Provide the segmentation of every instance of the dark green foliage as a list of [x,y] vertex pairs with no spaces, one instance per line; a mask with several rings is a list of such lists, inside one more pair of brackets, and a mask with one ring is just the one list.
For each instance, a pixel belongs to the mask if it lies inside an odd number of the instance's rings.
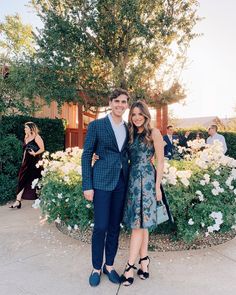
[[16,189],[17,179],[16,177],[20,166],[22,154],[22,145],[20,141],[15,137],[17,136],[10,134],[12,135],[7,135],[1,138],[0,147],[0,162],[1,166],[0,185],[0,205],[15,197],[15,193]]
[[23,141],[24,137],[24,123],[30,121],[34,122],[38,127],[40,131],[40,134],[44,141],[46,151],[53,152],[64,149],[64,142],[65,128],[61,119],[36,118],[31,117],[27,116],[4,116],[2,120],[2,124],[3,134],[15,134],[19,140]]
[[15,198],[15,195],[17,183],[17,177],[20,166],[22,159],[22,147],[24,136],[24,123],[28,121],[33,121],[39,127],[40,133],[44,141],[45,145],[45,149],[51,152],[64,149],[64,137],[65,129],[63,125],[63,121],[59,119],[44,119],[34,118],[27,116],[4,116],[1,122],[0,139],[0,173],[1,171],[0,179],[0,204],[3,204],[10,200]]

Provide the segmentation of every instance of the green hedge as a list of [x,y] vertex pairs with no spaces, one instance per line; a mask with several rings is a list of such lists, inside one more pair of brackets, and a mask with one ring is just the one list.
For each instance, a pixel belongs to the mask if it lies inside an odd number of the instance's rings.
[[45,149],[50,152],[54,152],[58,150],[63,150],[64,148],[65,128],[62,120],[58,119],[39,118],[35,118],[27,116],[3,116],[1,124],[0,134],[1,135],[0,146],[0,204],[4,204],[10,200],[15,198],[16,187],[17,183],[17,177],[21,162],[22,158],[22,144],[24,137],[24,123],[28,121],[32,121],[39,127],[40,133],[44,141],[45,145]]
[[40,131],[40,135],[42,136],[45,145],[45,149],[50,152],[54,152],[58,150],[64,150],[65,131],[65,127],[63,123],[63,120],[59,119],[40,118],[36,118],[28,116],[4,116],[2,120],[2,126],[3,134],[15,134],[17,138],[22,142],[24,138],[24,123],[28,121],[34,122],[38,127]]
[[[236,132],[229,132],[223,131],[225,132],[219,131],[219,134],[222,134],[225,138],[228,150],[227,151],[226,155],[227,155],[235,159],[236,159]],[[204,139],[207,139],[208,135],[209,136],[207,131],[205,130],[200,129],[196,130],[190,130],[191,132],[189,139],[192,140],[196,138],[196,134],[197,132],[201,132],[203,135]],[[189,130],[190,129],[180,129],[176,132],[178,136],[183,136],[185,132]]]

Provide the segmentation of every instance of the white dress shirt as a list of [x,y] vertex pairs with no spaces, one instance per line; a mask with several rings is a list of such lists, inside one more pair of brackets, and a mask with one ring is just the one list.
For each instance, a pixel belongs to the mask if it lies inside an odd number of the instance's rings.
[[119,150],[120,152],[122,148],[126,138],[126,132],[125,123],[122,119],[122,122],[118,124],[114,122],[112,117],[111,114],[108,114],[109,119],[111,123],[113,130],[115,134],[116,139]]

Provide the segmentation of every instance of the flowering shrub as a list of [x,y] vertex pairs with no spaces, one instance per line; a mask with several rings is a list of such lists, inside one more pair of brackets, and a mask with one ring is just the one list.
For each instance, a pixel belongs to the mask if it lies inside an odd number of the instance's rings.
[[[198,148],[196,143],[192,143],[192,148],[188,152],[189,157],[185,160],[177,161],[166,161],[164,170],[163,183],[176,224],[177,233],[177,237],[186,241],[192,241],[200,235],[208,236],[214,232],[226,232],[236,228],[236,160],[223,155],[221,144],[215,141],[215,144],[210,146],[204,146],[204,151],[201,144]],[[40,189],[41,202],[40,205],[44,214],[50,222],[54,221],[58,223],[62,221],[67,225],[69,230],[79,228],[83,229],[89,226],[93,226],[93,209],[91,204],[84,199],[81,186],[81,165],[80,160],[82,151],[77,148],[68,149],[64,152],[60,151],[50,155],[45,153],[41,162],[38,163],[44,167],[42,179],[38,184],[36,179],[32,185],[37,185]]]
[[203,144],[195,142],[188,145],[192,147],[188,152],[188,161],[171,161],[165,163],[163,182],[177,226],[177,236],[187,241],[192,241],[200,235],[204,234],[206,236],[214,232],[225,232],[235,228],[236,220],[236,160],[226,156],[222,153],[222,147],[221,143],[216,141],[213,145],[205,145],[202,151]]
[[47,218],[48,222],[55,222],[59,223],[62,221],[66,223],[69,229],[80,227],[82,229],[89,225],[93,218],[93,212],[91,204],[84,199],[82,191],[81,178],[81,155],[82,151],[78,148],[68,148],[65,152],[59,151],[49,155],[49,152],[44,153],[42,161],[37,162],[39,166],[43,166],[42,177],[41,181],[36,180],[32,185],[36,185],[40,190],[40,205],[43,215]]

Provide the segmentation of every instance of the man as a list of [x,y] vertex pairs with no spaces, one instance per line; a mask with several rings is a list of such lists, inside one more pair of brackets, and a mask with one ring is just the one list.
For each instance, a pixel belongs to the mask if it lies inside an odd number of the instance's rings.
[[[105,249],[105,262],[103,266],[103,273],[106,274],[111,282],[120,284],[120,277],[114,269],[113,265],[117,250],[120,227],[122,217],[125,198],[128,175],[128,129],[122,118],[122,116],[128,107],[129,93],[122,89],[115,89],[111,95],[109,103],[112,112],[104,118],[93,121],[89,124],[82,157],[82,185],[85,198],[94,203],[94,225],[92,239],[92,260],[93,270],[89,278],[90,285],[94,287],[99,285],[103,260],[103,254]],[[92,158],[94,153],[99,157],[99,161],[96,161],[92,168]]]
[[167,128],[167,134],[163,136],[164,144],[164,156],[170,160],[172,159],[173,155],[174,140],[178,140],[178,137],[175,135],[173,135],[174,129],[172,125],[168,125]]
[[227,147],[225,139],[223,135],[217,133],[218,129],[217,125],[214,125],[214,124],[210,126],[208,130],[208,134],[210,135],[207,139],[207,144],[213,144],[215,140],[217,140],[221,142],[223,146],[223,153],[225,154],[227,150]]
[[186,131],[184,135],[185,136],[181,136],[180,139],[179,145],[183,147],[187,147],[186,148],[188,147],[187,143],[190,139],[189,136],[191,132],[190,131]]

